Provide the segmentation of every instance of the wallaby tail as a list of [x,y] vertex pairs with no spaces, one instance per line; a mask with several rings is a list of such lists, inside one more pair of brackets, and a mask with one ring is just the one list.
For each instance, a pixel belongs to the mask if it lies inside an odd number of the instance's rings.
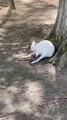
[[44,59],[44,56],[40,56],[37,60],[31,62],[31,64],[32,64],[39,62],[43,57]]

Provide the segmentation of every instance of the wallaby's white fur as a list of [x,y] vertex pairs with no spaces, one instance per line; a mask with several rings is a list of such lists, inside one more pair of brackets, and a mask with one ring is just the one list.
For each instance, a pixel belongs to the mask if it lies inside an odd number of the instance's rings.
[[37,58],[38,55],[40,55],[40,57],[36,59],[36,60],[31,62],[32,64],[36,63],[42,59],[47,57],[51,57],[54,53],[55,52],[55,48],[53,44],[51,44],[53,43],[47,40],[42,40],[44,41],[39,41],[41,42],[37,43],[34,41],[32,42],[31,47],[32,54],[35,54]]

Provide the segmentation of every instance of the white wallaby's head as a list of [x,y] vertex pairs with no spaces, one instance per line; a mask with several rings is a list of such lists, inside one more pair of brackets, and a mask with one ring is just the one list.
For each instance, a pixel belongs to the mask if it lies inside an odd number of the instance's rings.
[[31,51],[34,51],[36,46],[36,42],[34,41],[32,41],[31,47]]

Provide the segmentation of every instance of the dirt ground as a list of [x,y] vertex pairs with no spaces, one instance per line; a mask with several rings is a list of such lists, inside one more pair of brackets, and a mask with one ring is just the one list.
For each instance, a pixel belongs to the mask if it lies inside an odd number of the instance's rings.
[[[11,14],[7,7],[3,7],[5,8],[0,7],[0,13],[1,11],[0,18],[0,120],[67,120],[67,66],[66,66],[60,70],[60,68],[53,65],[47,60],[44,60],[34,65],[31,65],[29,61],[24,61],[17,59],[21,57],[26,53],[23,48],[23,47],[28,45],[30,44],[32,40],[39,41],[44,37],[49,34],[49,33],[53,26],[54,25],[57,13],[58,5],[58,1],[56,0],[28,0],[30,1],[26,0],[20,2],[16,2],[16,11],[12,11],[12,13]],[[14,56],[18,56],[15,59]]]

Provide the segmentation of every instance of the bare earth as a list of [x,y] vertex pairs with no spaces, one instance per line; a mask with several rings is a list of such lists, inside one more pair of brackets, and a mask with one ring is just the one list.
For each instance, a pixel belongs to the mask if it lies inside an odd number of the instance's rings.
[[67,66],[66,66],[60,70],[60,68],[53,65],[47,60],[44,60],[34,65],[31,65],[29,61],[24,61],[17,59],[22,57],[27,52],[22,52],[24,51],[23,47],[29,44],[34,39],[37,41],[39,41],[44,37],[49,34],[49,33],[52,28],[55,21],[56,16],[57,12],[57,8],[58,3],[57,0],[35,0],[37,1],[29,0],[25,0],[25,2],[22,2],[22,0],[21,1],[16,3],[16,11],[13,11],[11,15],[8,14],[8,7],[4,7],[4,8],[0,7],[1,14],[0,15],[0,120],[67,120]]

